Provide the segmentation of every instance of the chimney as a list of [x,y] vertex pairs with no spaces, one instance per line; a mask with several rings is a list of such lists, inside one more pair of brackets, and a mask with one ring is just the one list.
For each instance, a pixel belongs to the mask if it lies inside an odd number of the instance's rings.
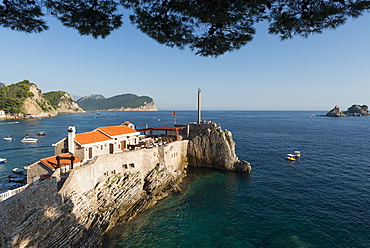
[[69,126],[68,129],[68,152],[71,152],[69,153],[74,154],[74,140],[76,132],[76,130],[75,126]]

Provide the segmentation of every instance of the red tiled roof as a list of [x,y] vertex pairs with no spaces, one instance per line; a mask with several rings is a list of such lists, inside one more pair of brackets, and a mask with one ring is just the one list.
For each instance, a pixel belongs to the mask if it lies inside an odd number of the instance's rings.
[[96,128],[101,131],[110,136],[113,136],[126,134],[138,132],[136,130],[125,125],[120,125],[118,126],[114,126],[100,127]]
[[82,145],[98,142],[110,140],[111,138],[104,134],[98,131],[90,131],[92,132],[88,132],[76,134],[75,139],[78,143]]
[[[68,153],[63,153],[65,154],[60,154],[56,156],[53,156],[41,159],[39,160],[42,162],[46,165],[52,169],[54,169],[58,168],[57,164],[57,160],[56,158],[57,156],[64,157],[71,157],[72,155]],[[71,164],[71,160],[67,159],[61,159],[60,162],[60,167],[63,167]],[[75,158],[74,163],[80,162],[83,160],[76,156],[74,156]]]
[[164,126],[160,127],[154,127],[150,128],[138,129],[137,131],[141,132],[153,130],[169,131],[175,131],[183,129],[185,127],[173,127]]

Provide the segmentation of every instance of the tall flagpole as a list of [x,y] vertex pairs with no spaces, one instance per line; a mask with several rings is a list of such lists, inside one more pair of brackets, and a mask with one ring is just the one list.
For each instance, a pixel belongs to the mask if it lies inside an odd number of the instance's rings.
[[202,89],[198,88],[198,123],[201,123],[201,90]]

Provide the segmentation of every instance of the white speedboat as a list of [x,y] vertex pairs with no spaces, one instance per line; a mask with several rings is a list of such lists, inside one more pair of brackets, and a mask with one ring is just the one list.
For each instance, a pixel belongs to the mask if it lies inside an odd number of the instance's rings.
[[18,168],[14,168],[12,169],[13,173],[20,174],[24,174],[25,170],[23,169]]
[[11,141],[12,140],[12,136],[11,138],[8,134],[7,136],[3,138],[4,140]]
[[6,158],[0,158],[0,164],[3,163],[7,162]]
[[39,140],[38,139],[29,137],[30,136],[25,136],[21,141],[21,142],[26,143],[35,143]]

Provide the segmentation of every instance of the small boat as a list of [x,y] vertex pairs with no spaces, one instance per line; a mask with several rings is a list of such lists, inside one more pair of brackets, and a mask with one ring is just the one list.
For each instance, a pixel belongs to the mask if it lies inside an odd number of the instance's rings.
[[28,136],[25,136],[21,141],[21,142],[26,143],[36,143],[38,140],[36,138],[32,138]]
[[13,189],[23,186],[21,185],[23,184],[19,183],[9,182],[11,183],[7,183],[3,185],[5,186],[9,189]]
[[46,135],[46,132],[45,131],[42,131],[38,132],[39,137],[40,136],[42,136]]
[[0,164],[3,163],[7,162],[6,158],[0,158]]
[[300,158],[301,154],[300,151],[295,151],[295,158]]
[[286,157],[287,160],[292,161],[296,161],[295,155],[291,154],[287,154]]
[[7,136],[3,138],[4,140],[11,141],[12,139],[13,138],[9,136],[11,135],[7,135]]
[[23,169],[18,168],[14,168],[12,169],[13,173],[20,174],[24,174],[25,170]]
[[13,182],[18,183],[26,181],[25,180],[25,178],[23,177],[9,177],[9,182]]

